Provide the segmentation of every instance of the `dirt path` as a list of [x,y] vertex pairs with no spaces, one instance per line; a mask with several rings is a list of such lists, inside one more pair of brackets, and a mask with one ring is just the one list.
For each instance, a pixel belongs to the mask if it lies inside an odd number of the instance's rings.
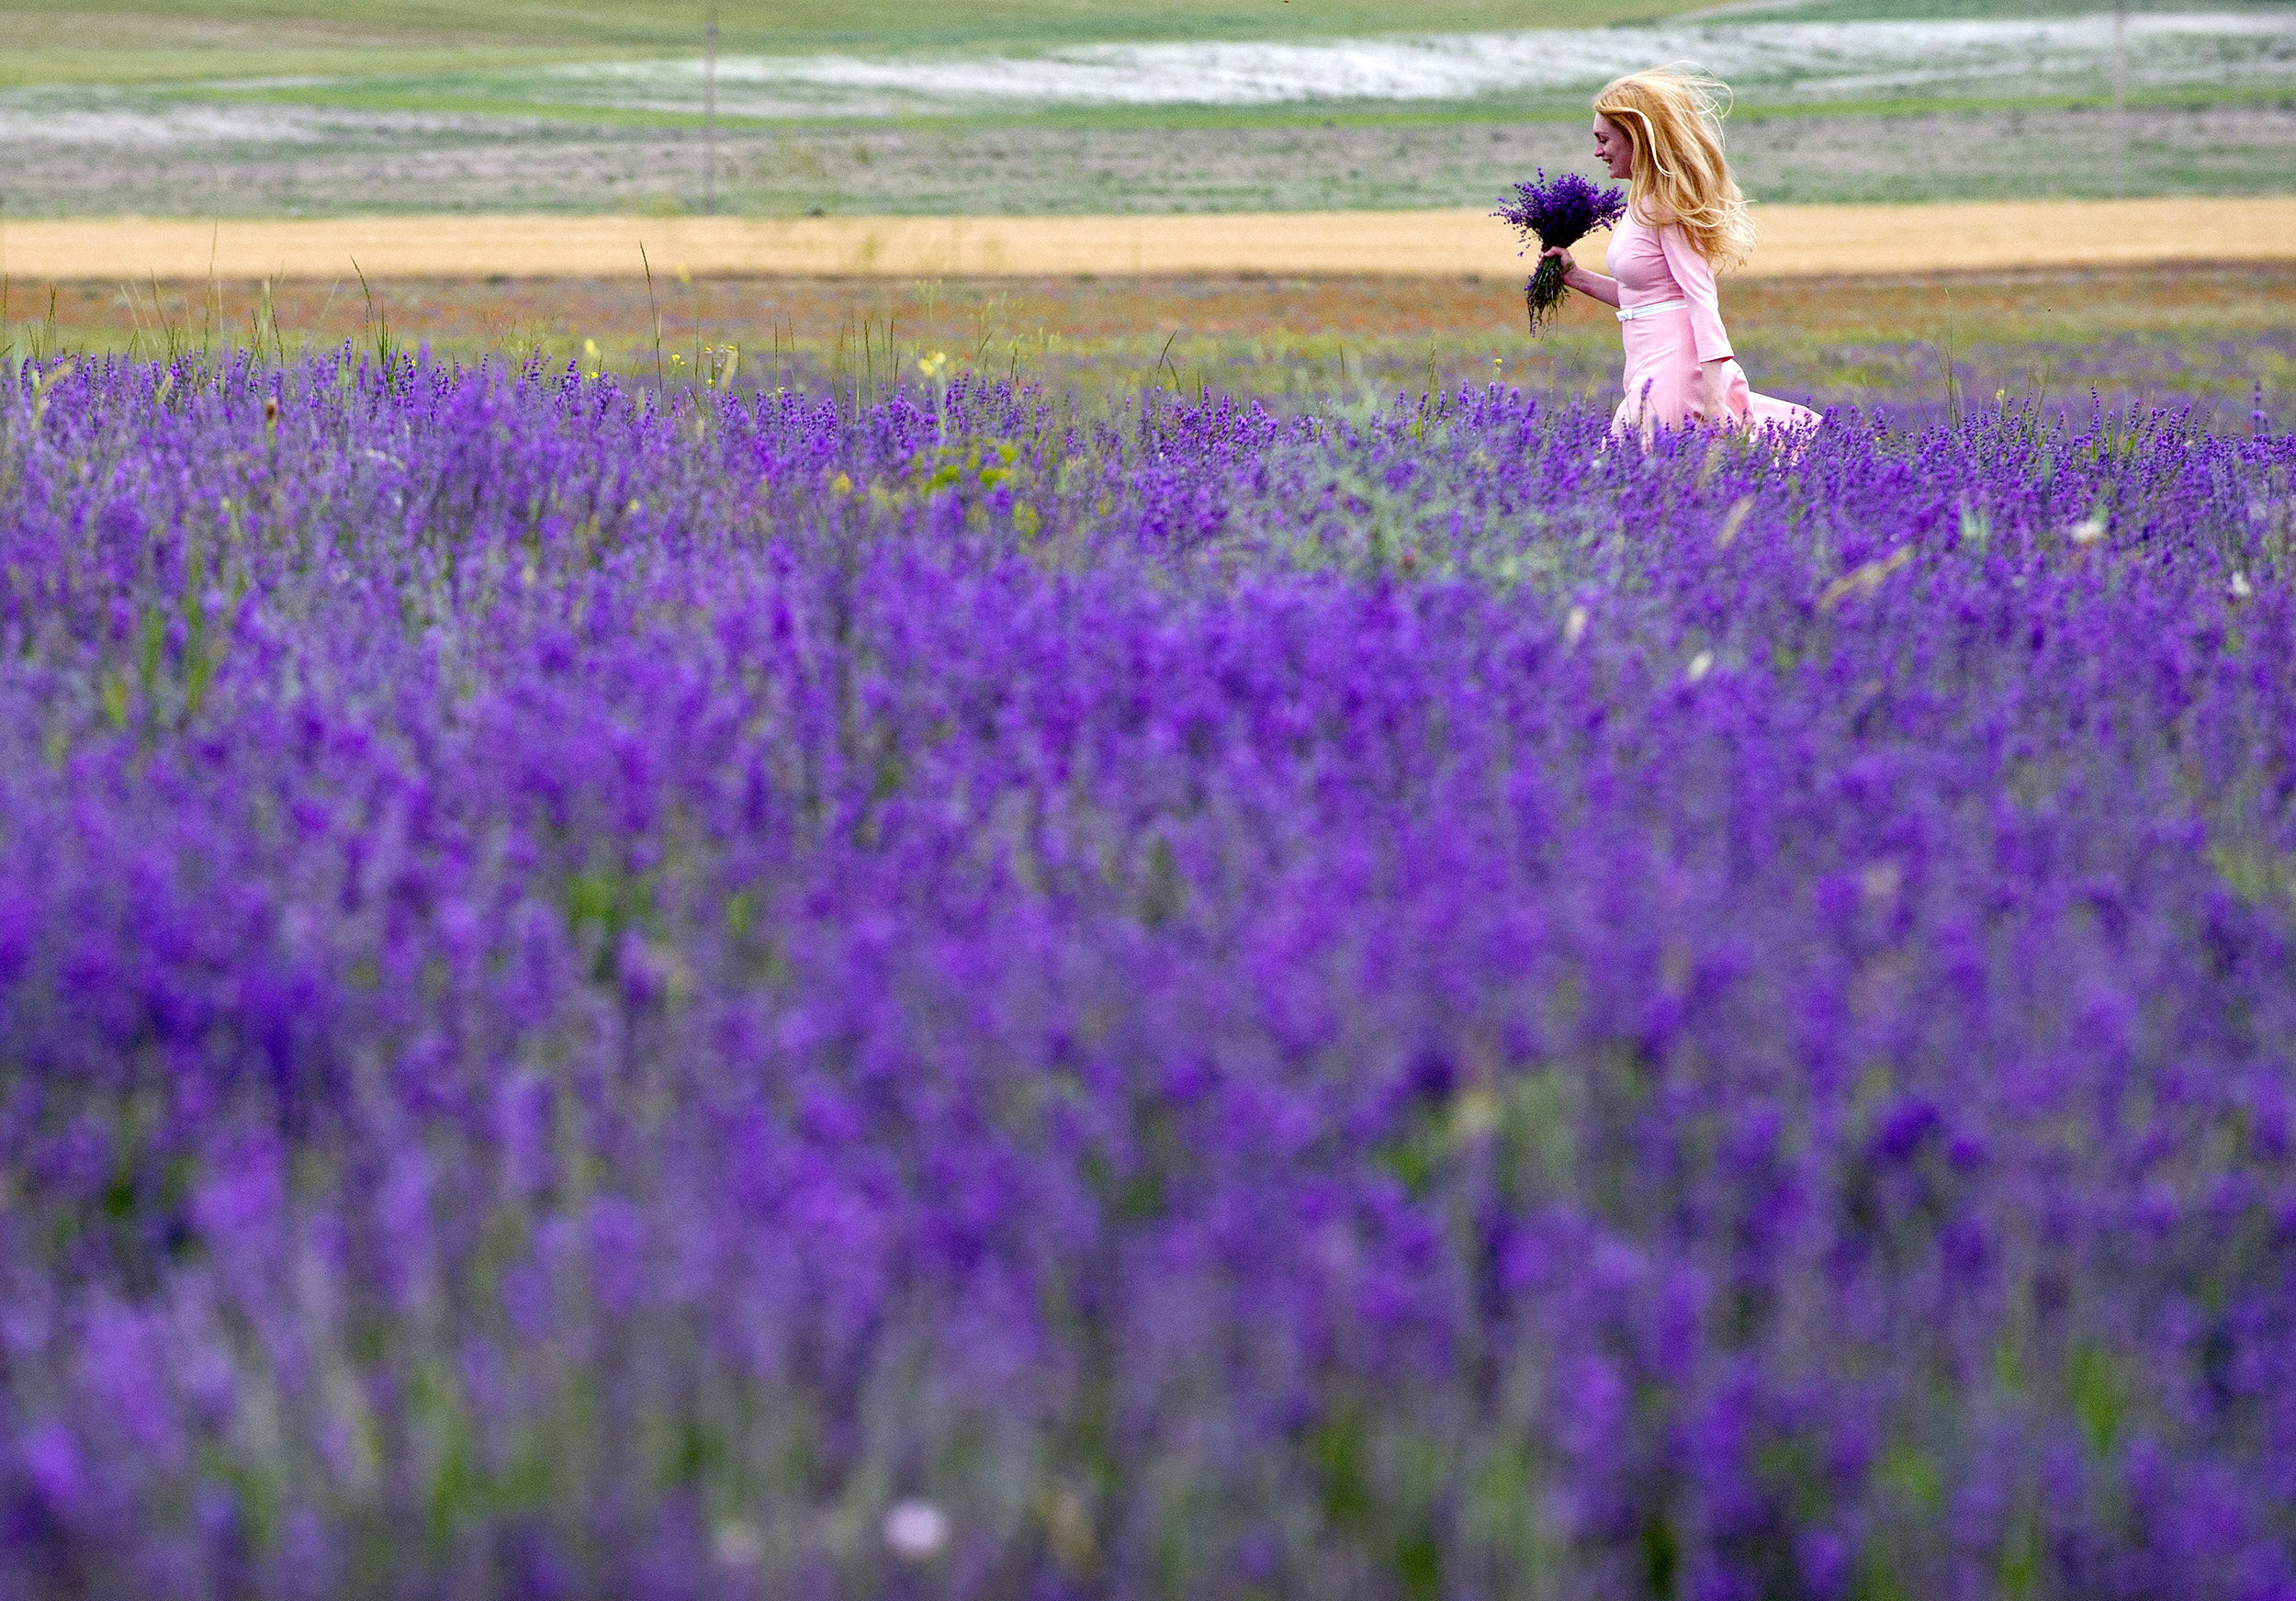
[[[1478,212],[1442,210],[1119,217],[788,220],[422,216],[276,221],[105,220],[14,222],[0,228],[0,271],[17,282],[352,278],[461,277],[634,277],[650,263],[656,276],[807,276],[880,277],[1234,275],[1518,277],[1525,268],[1505,229]],[[2296,197],[2269,198],[2003,202],[1921,206],[1771,206],[1759,210],[1763,241],[1748,276],[1773,277],[2296,259]]]

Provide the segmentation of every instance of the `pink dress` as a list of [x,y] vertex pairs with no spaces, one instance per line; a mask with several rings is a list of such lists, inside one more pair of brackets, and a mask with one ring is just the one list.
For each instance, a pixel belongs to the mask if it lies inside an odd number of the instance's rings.
[[1739,426],[1792,428],[1818,422],[1817,414],[1805,407],[1752,392],[1721,321],[1715,276],[1708,262],[1676,223],[1654,229],[1638,219],[1631,205],[1615,230],[1607,252],[1607,271],[1619,283],[1621,327],[1625,349],[1625,397],[1615,416],[1615,432],[1647,434],[1651,427],[1683,427],[1695,422],[1700,362],[1725,358],[1728,403]]

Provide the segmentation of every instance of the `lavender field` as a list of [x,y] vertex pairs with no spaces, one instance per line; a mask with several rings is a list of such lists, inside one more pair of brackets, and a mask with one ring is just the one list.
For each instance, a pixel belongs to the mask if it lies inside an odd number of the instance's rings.
[[343,356],[288,362],[81,360],[0,373],[0,1593],[19,1596],[707,1598],[1931,1598],[2296,1596],[2296,437],[2159,413],[1981,410],[1919,434],[1845,412],[1792,449],[1682,435],[1648,455],[1605,444],[1606,413],[1492,387],[1277,417],[1206,394],[1094,408],[934,373],[882,395],[654,391],[560,370]]

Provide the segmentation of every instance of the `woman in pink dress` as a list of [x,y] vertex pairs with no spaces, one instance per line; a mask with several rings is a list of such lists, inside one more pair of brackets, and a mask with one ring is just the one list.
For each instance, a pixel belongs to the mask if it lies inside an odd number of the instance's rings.
[[1729,428],[1801,427],[1818,421],[1809,409],[1752,392],[1720,318],[1715,273],[1742,265],[1753,246],[1753,224],[1724,156],[1718,114],[1707,81],[1670,68],[1621,76],[1593,100],[1595,152],[1614,178],[1629,180],[1629,203],[1606,252],[1610,276],[1580,267],[1566,248],[1544,252],[1561,259],[1570,287],[1617,310],[1625,347],[1625,394],[1614,425],[1648,442],[1655,429],[1713,423]]

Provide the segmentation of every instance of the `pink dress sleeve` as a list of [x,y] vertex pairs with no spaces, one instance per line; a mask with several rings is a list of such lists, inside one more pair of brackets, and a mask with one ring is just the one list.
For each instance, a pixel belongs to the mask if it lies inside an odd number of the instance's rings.
[[1671,222],[1655,231],[1670,273],[1690,307],[1696,355],[1700,363],[1730,358],[1734,354],[1719,313],[1716,283],[1710,265],[1679,225]]

